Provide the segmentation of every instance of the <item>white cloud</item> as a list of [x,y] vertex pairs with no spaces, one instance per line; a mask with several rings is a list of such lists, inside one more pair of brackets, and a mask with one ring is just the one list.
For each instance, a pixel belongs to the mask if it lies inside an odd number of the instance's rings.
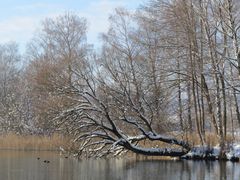
[[21,49],[23,45],[30,40],[33,35],[35,30],[40,26],[40,22],[47,17],[54,17],[66,11],[71,11],[75,12],[82,17],[86,17],[89,23],[88,40],[92,43],[98,46],[100,41],[98,39],[99,33],[107,32],[109,26],[108,19],[109,15],[113,12],[115,8],[120,6],[125,7],[129,2],[139,4],[137,0],[99,0],[90,2],[88,6],[84,8],[79,7],[79,11],[76,11],[76,7],[73,7],[73,9],[68,9],[64,8],[64,4],[54,4],[40,3],[30,4],[19,6],[13,7],[14,11],[20,15],[14,17],[14,16],[7,18],[3,21],[0,21],[0,44],[9,41],[15,41],[20,44]]
[[19,41],[17,40],[23,41],[29,38],[36,27],[37,25],[36,21],[37,22],[36,18],[30,17],[13,17],[13,18],[5,20],[0,22],[0,36],[1,42],[12,41]]
[[13,7],[13,10],[20,12],[25,12],[30,10],[30,11],[41,8],[47,9],[52,8],[56,5],[44,3],[35,3],[33,4],[29,4],[21,5]]

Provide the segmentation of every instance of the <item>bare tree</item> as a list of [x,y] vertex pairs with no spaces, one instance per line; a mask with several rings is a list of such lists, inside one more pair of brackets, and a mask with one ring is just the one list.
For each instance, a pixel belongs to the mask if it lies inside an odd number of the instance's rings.
[[[67,13],[52,19],[47,19],[42,23],[42,28],[39,32],[28,45],[28,58],[30,62],[29,66],[26,71],[27,77],[30,83],[32,97],[34,98],[33,105],[37,120],[42,127],[44,129],[48,132],[52,132],[54,128],[53,122],[51,120],[58,112],[62,110],[64,106],[68,106],[74,103],[65,96],[72,96],[68,92],[68,88],[78,81],[72,72],[73,67],[78,68],[82,68],[84,65],[84,61],[87,56],[89,47],[86,42],[86,20],[73,14]],[[67,93],[63,95],[62,91]]]
[[[152,64],[153,62],[146,63],[142,53],[142,49],[136,42],[135,30],[131,25],[131,15],[125,9],[117,9],[115,14],[111,17],[111,27],[108,33],[104,35],[104,46],[101,58],[95,60],[95,64],[88,64],[85,69],[72,69],[73,73],[81,80],[81,84],[70,87],[72,93],[78,103],[70,108],[66,108],[62,113],[55,117],[55,121],[60,125],[68,126],[70,130],[69,132],[76,136],[75,142],[81,142],[78,153],[83,155],[100,157],[105,155],[114,154],[118,154],[127,150],[140,154],[162,156],[180,156],[185,154],[190,149],[189,145],[185,142],[172,137],[166,136],[166,131],[158,127],[159,123],[165,123],[158,120],[167,112],[163,111],[165,108],[160,95],[156,91],[160,87],[158,82],[153,80],[159,75],[153,73]],[[166,148],[160,148],[146,147],[142,146],[143,141],[160,141],[168,144],[172,147]],[[159,101],[156,109],[156,99],[159,99]],[[174,145],[181,146],[175,150]]]
[[28,98],[26,93],[24,93],[26,89],[23,84],[22,77],[22,71],[20,61],[20,55],[18,52],[18,48],[16,43],[9,43],[0,45],[0,101],[0,115],[1,133],[6,133],[10,132],[23,133],[29,130],[30,119],[26,118],[28,117],[30,111],[25,110],[26,101]]

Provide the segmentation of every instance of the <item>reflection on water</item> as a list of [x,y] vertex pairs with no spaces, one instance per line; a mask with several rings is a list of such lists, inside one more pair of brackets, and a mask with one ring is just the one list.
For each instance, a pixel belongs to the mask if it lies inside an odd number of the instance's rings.
[[[148,160],[142,161],[137,161],[122,159],[100,160],[83,160],[79,161],[73,158],[66,158],[53,152],[37,152],[31,151],[27,152],[21,151],[0,151],[0,179],[7,180],[153,180],[157,179],[162,180],[213,180],[240,180],[240,163],[209,161],[162,161],[158,160],[152,161]],[[44,163],[43,160],[49,160],[51,163]]]

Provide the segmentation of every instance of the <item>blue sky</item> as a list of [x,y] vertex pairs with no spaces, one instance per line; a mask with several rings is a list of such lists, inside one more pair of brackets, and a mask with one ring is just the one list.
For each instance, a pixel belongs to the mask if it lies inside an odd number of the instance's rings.
[[108,27],[108,17],[113,11],[117,7],[125,7],[131,10],[135,9],[145,1],[143,0],[43,0],[39,1],[35,0],[0,0],[0,43],[4,43],[10,41],[16,41],[20,45],[21,51],[24,49],[25,45],[31,38],[36,30],[40,27],[41,21],[48,17],[54,17],[62,14],[67,11],[73,12],[79,15],[79,16],[87,18],[89,25],[88,34],[88,38],[89,42],[98,45],[97,41],[99,41],[98,38],[99,33],[107,31]]

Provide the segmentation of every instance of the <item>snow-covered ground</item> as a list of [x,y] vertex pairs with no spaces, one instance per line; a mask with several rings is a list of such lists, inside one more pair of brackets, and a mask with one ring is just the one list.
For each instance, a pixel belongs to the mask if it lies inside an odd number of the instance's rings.
[[[204,159],[215,160],[219,159],[220,153],[220,146],[210,147],[212,148],[205,146],[196,146],[192,148],[186,155],[182,156],[183,159]],[[235,161],[239,161],[240,157],[240,144],[237,144],[237,143],[230,146],[228,151],[225,152],[226,159],[229,160]]]
[[238,143],[234,144],[230,147],[230,151],[226,153],[226,155],[227,159],[232,160],[230,159],[237,158],[238,158],[239,161],[240,155],[240,144],[236,144]]

